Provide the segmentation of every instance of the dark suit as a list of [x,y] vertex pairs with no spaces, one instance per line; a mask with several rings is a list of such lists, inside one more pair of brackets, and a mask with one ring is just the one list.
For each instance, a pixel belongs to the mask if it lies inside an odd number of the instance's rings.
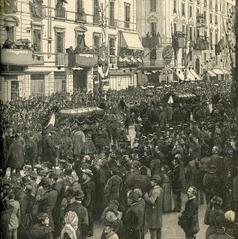
[[186,237],[186,239],[191,239],[195,238],[196,233],[199,231],[198,211],[198,203],[195,197],[194,199],[188,200],[186,203],[184,211],[182,213],[181,219],[182,223],[181,226],[183,229],[185,233]]
[[136,239],[140,239],[144,238],[144,219],[145,207],[145,203],[144,199],[142,199],[137,202],[133,203],[127,210],[123,219],[124,229],[123,238],[126,239],[132,239],[130,238]]
[[85,195],[84,198],[83,202],[83,206],[85,206],[86,207],[88,211],[89,227],[89,233],[92,233],[93,231],[93,215],[95,204],[95,183],[91,180],[86,183],[82,184],[82,189]]
[[151,239],[159,239],[161,238],[162,218],[163,198],[163,191],[161,187],[157,185],[152,188],[148,194],[145,194],[144,198],[146,203],[145,212],[145,224],[146,222],[145,230],[145,232],[147,228],[150,229]]
[[52,229],[53,232],[54,230],[54,224],[53,220],[52,213],[57,201],[58,194],[56,190],[50,189],[44,193],[39,202],[39,213],[41,212],[46,213],[48,214],[50,221],[50,225]]

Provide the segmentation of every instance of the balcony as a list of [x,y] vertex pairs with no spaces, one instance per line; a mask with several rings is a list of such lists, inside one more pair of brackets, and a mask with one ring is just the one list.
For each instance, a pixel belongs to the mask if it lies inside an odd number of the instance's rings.
[[98,58],[98,56],[94,54],[78,53],[77,52],[75,56],[75,60],[76,66],[78,66],[88,68],[92,67],[97,64]]
[[57,53],[56,56],[56,65],[59,66],[67,67],[68,65],[68,54],[64,53]]
[[39,56],[35,54],[30,50],[18,49],[1,49],[1,64],[6,65],[16,65],[21,66],[36,65],[40,65],[44,63],[44,60],[42,56]]
[[66,10],[63,6],[62,8],[56,8],[55,11],[55,16],[56,18],[60,18],[65,19],[66,17]]
[[80,11],[79,9],[77,13],[76,11],[76,22],[81,22],[85,23],[86,21],[86,15],[84,9],[80,9]]

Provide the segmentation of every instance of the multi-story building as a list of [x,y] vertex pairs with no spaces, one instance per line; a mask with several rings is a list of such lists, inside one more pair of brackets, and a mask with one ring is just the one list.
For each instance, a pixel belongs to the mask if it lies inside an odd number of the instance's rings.
[[[137,11],[137,25],[139,35],[144,39],[143,43],[145,50],[149,54],[145,54],[144,65],[148,69],[157,67],[159,69],[166,67],[164,59],[164,55],[170,56],[171,48],[168,46],[172,46],[174,51],[172,60],[167,66],[175,72],[173,78],[193,80],[199,79],[206,75],[217,76],[226,75],[230,66],[230,62],[229,47],[227,47],[228,41],[226,37],[227,27],[226,23],[229,16],[229,11],[235,4],[235,0],[156,0],[144,0],[142,1],[137,1],[138,10]],[[158,43],[156,47],[156,54],[154,54],[154,48],[150,48],[154,43],[153,35],[156,35]],[[146,39],[153,40],[149,48]],[[163,80],[163,75],[159,74],[159,78]],[[171,79],[167,75],[166,80]]]
[[[160,72],[168,65],[173,65],[172,56],[173,58],[172,39],[171,25],[172,19],[172,15],[171,13],[173,8],[172,1],[160,0],[144,0],[140,1],[137,1],[137,30],[140,37],[142,38],[142,42],[145,49],[143,70],[147,71]],[[170,70],[167,74],[162,74],[157,78],[168,80],[172,80],[172,75]],[[167,55],[169,59],[165,62],[164,55]]]
[[117,90],[137,85],[139,74],[137,68],[142,62],[143,47],[136,32],[136,0],[76,0],[72,1],[60,0],[4,0],[1,7],[1,14],[0,23],[1,35],[0,42],[2,47],[1,52],[1,61],[2,67],[0,87],[1,99],[7,101],[21,97],[26,97],[38,95],[49,95],[59,92],[72,93],[76,90],[92,91],[99,84],[107,84],[109,88]]

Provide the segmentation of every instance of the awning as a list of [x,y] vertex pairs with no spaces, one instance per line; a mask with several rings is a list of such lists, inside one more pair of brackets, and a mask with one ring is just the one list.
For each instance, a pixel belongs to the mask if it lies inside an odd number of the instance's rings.
[[56,71],[57,72],[61,72],[65,71],[64,67],[61,67],[59,70],[57,67],[53,66],[36,66],[34,67],[29,67],[23,72],[33,72],[31,73],[35,72],[45,74],[43,73],[48,74],[50,72]]
[[226,75],[230,75],[231,74],[228,70],[222,69],[223,73]]
[[72,70],[78,70],[76,71],[85,70],[83,68],[79,67],[73,67]]
[[209,76],[211,77],[215,77],[216,75],[216,74],[209,70],[208,73]]
[[217,75],[223,75],[225,73],[220,69],[213,69],[212,71]]
[[201,78],[194,70],[190,70],[191,74],[195,77],[195,80],[201,80]]
[[182,98],[187,98],[196,97],[196,95],[194,94],[180,94],[176,95],[177,97]]
[[144,49],[138,35],[136,34],[123,32],[123,37],[127,46],[129,49],[138,50],[144,50]]

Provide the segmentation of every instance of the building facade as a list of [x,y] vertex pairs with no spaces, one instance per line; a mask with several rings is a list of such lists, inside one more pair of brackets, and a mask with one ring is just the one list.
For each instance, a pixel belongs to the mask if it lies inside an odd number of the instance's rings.
[[143,48],[136,31],[136,0],[130,0],[76,0],[72,1],[58,0],[3,0],[1,7],[1,16],[0,23],[1,35],[0,42],[2,47],[1,54],[2,71],[0,84],[1,100],[6,101],[13,99],[39,95],[47,96],[59,92],[72,93],[77,90],[90,92],[99,86],[118,90],[136,86],[140,75],[137,69],[142,63]]
[[[229,16],[231,10],[235,4],[235,0],[147,0],[137,1],[137,22],[138,32],[141,37],[145,39],[153,39],[148,48],[147,40],[142,42],[145,48],[145,52],[149,52],[144,59],[145,65],[149,69],[154,70],[152,66],[156,66],[160,69],[167,68],[173,69],[173,79],[184,80],[197,80],[203,78],[207,75],[218,76],[229,74],[230,62],[229,45],[226,33],[228,30],[227,23]],[[172,61],[166,63],[165,55],[170,55],[171,47],[173,48],[173,54]],[[154,40],[152,35],[157,36],[156,54],[153,48]],[[164,74],[162,69],[159,79],[164,81]],[[172,78],[166,76],[167,80]]]

